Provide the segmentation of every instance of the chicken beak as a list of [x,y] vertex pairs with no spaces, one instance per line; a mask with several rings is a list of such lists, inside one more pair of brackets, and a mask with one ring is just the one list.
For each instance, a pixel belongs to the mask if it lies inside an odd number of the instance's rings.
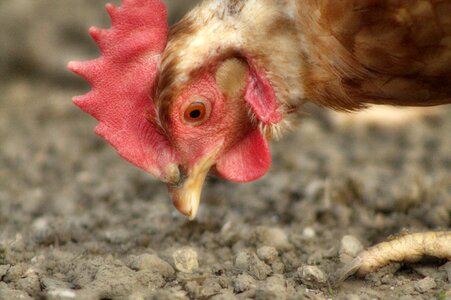
[[213,151],[215,152],[206,156],[197,161],[188,173],[187,177],[179,184],[175,186],[173,185],[168,185],[174,206],[184,215],[190,218],[190,220],[194,220],[196,216],[199,207],[202,189],[206,177],[211,167],[215,164],[217,151]]

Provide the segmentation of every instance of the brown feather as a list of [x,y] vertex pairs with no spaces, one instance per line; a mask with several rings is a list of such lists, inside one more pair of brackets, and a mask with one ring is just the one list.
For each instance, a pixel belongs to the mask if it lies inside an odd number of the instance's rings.
[[[330,0],[311,0],[299,2],[299,13],[305,39],[310,42],[307,53],[310,63],[304,72],[307,98],[324,106],[345,110],[359,109],[367,103],[424,106],[451,103],[451,29],[451,0],[344,0],[340,1]],[[305,14],[317,16],[309,19]]]

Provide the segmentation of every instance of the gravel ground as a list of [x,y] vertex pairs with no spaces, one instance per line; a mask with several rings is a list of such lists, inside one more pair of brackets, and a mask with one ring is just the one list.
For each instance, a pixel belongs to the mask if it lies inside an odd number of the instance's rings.
[[[451,296],[451,263],[431,260],[415,264],[394,264],[364,278],[351,278],[338,288],[329,287],[329,276],[361,250],[403,230],[414,231],[451,229],[451,106],[442,107],[437,113],[392,127],[352,122],[337,122],[327,113],[315,107],[307,107],[309,114],[302,117],[298,128],[273,147],[274,164],[269,174],[258,182],[238,185],[210,177],[198,219],[191,223],[177,213],[169,200],[165,186],[124,161],[103,141],[91,132],[96,122],[72,105],[70,98],[85,91],[89,88],[63,68],[67,60],[96,56],[95,50],[86,33],[87,24],[106,25],[107,21],[102,7],[105,1],[50,1],[4,0],[0,5],[0,91],[0,299],[323,299],[444,299]],[[170,1],[173,19],[182,14],[182,2]]]

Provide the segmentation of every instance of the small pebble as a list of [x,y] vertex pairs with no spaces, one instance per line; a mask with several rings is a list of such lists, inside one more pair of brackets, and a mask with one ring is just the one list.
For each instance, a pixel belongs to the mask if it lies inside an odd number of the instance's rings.
[[10,289],[6,283],[2,282],[0,282],[0,299],[15,299],[28,300],[32,300],[32,299],[26,292],[12,289]]
[[283,274],[285,271],[285,266],[279,259],[271,264],[272,269],[274,274]]
[[30,295],[35,295],[39,293],[41,289],[40,282],[38,275],[36,271],[32,269],[28,269],[25,273],[23,278],[18,279],[15,284],[16,288],[26,292]]
[[314,229],[310,227],[307,227],[303,229],[302,234],[305,238],[309,238],[310,239],[315,237],[316,235],[316,233]]
[[129,261],[129,265],[132,269],[137,270],[149,270],[158,272],[166,278],[172,277],[175,273],[174,268],[168,263],[156,255],[147,253],[138,256],[134,256],[130,257]]
[[184,290],[187,292],[190,299],[200,299],[202,296],[202,288],[200,284],[198,282],[194,281],[187,281],[184,286]]
[[443,269],[444,269],[447,274],[448,279],[448,283],[451,283],[451,261],[449,262],[448,262],[440,268]]
[[[162,287],[166,282],[161,275],[156,272],[148,271],[140,271],[136,272],[132,270],[121,261],[112,259],[105,260],[109,263],[100,265],[97,269],[94,279],[82,288],[88,292],[97,292],[101,294],[101,299],[123,299],[134,291],[145,288],[154,289]],[[77,292],[77,299],[86,299],[82,297],[78,297],[78,290]]]
[[414,284],[415,290],[421,293],[427,292],[428,291],[436,287],[437,285],[434,279],[430,277],[426,277],[418,281]]
[[256,290],[256,294],[255,299],[260,300],[287,299],[287,294],[286,283],[283,277],[279,275],[277,275],[268,278],[268,279],[260,284]]
[[394,262],[390,264],[380,268],[377,270],[366,275],[365,278],[368,282],[370,282],[375,286],[379,286],[383,284],[388,284],[392,282],[393,282],[393,277],[396,272],[401,268],[401,264]]
[[70,288],[70,284],[56,279],[47,277],[44,277],[40,279],[42,287],[46,290],[48,291],[59,290],[65,290]]
[[327,279],[325,274],[324,273],[319,267],[315,266],[303,266],[297,269],[297,277],[300,279],[302,283],[307,284],[321,284],[326,283]]
[[219,294],[222,290],[222,288],[218,281],[218,279],[214,277],[210,277],[205,280],[202,284],[201,293],[201,298],[207,299],[215,295]]
[[[100,297],[97,291],[89,289],[83,289],[81,290],[77,290],[76,293],[76,297],[73,299],[77,300],[79,299],[88,300],[96,300],[100,299]],[[68,300],[70,299],[65,299],[58,298],[54,300]]]
[[24,277],[28,269],[28,266],[24,263],[20,263],[10,267],[7,272],[4,276],[3,281],[8,282],[14,282]]
[[213,296],[208,298],[208,299],[213,300],[233,300],[237,299],[235,295],[230,291],[226,290],[223,291]]
[[237,276],[233,282],[234,287],[234,291],[237,293],[241,293],[248,290],[256,288],[256,283],[255,279],[251,276],[247,274],[241,274]]
[[68,289],[56,289],[49,291],[46,296],[46,299],[51,300],[63,300],[76,299],[77,295],[75,291]]
[[173,253],[172,257],[174,262],[175,267],[178,271],[186,273],[192,273],[197,269],[199,268],[198,259],[198,255],[196,251],[194,249],[190,248],[186,248],[178,250],[177,250]]
[[9,265],[0,265],[0,279],[7,274],[7,273],[11,266]]
[[136,271],[135,277],[140,284],[149,288],[159,288],[165,285],[166,281],[161,273],[157,272],[153,270],[142,270],[137,272]]
[[349,295],[344,295],[343,300],[360,300],[365,299],[359,296],[360,295],[352,294],[347,294]]
[[359,240],[355,237],[350,235],[347,235],[342,238],[341,242],[341,246],[339,252],[340,261],[343,263],[347,263],[357,256],[363,249],[363,246]]
[[258,242],[264,245],[271,246],[279,250],[284,250],[288,249],[292,247],[285,232],[281,228],[264,227],[262,226],[257,228],[255,232]]
[[107,242],[117,245],[126,243],[130,237],[130,232],[125,229],[121,228],[123,229],[106,230],[108,231],[104,232],[104,237]]
[[148,299],[169,300],[188,300],[188,296],[187,296],[185,291],[183,291],[176,289],[168,289],[170,290],[162,289],[158,289],[154,291],[149,295],[145,296],[144,299]]
[[310,199],[317,199],[320,195],[323,190],[325,185],[323,181],[319,180],[312,180],[306,187],[305,189],[306,197]]
[[77,236],[77,230],[75,230],[76,226],[72,226],[67,220],[59,218],[48,218],[43,217],[35,220],[32,225],[30,230],[31,236],[35,242],[41,245],[51,245],[56,243],[63,244],[69,241],[75,236]]
[[257,251],[257,254],[260,259],[268,263],[269,262],[273,262],[278,256],[278,252],[276,248],[268,246],[262,246],[264,247],[260,247]]
[[441,272],[437,270],[437,267],[428,265],[418,264],[414,264],[410,267],[416,271],[416,272],[424,277],[430,277],[434,279],[434,280],[443,281],[447,282],[448,277],[446,273],[447,272]]
[[254,277],[259,280],[264,280],[272,272],[271,268],[258,258],[258,256],[253,252],[244,250],[239,252],[236,258],[235,262],[235,266],[242,271],[247,272]]
[[4,243],[0,242],[0,265],[5,265],[7,264],[6,257],[6,251],[7,253],[6,247],[2,244]]
[[57,236],[56,238],[56,233],[54,229],[50,224],[49,220],[45,218],[37,218],[33,223],[31,227],[31,233],[35,241],[39,244],[46,245],[50,245],[54,243],[55,243]]
[[77,296],[76,292],[69,287],[71,286],[69,283],[58,280],[53,278],[45,277],[41,279],[41,284],[43,288],[47,291],[46,299],[53,300],[58,300],[75,299]]
[[[424,299],[418,296],[414,297],[413,295],[403,295],[399,297],[399,300],[421,300]],[[369,298],[368,298],[368,300],[373,300]],[[413,293],[413,289],[411,292]]]

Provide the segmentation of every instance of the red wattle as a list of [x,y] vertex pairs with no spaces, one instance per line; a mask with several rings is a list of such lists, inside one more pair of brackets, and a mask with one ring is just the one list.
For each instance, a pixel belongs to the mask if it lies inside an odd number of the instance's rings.
[[269,144],[258,128],[254,128],[245,137],[219,159],[216,165],[216,170],[221,177],[228,180],[236,182],[248,182],[258,179],[266,174],[272,162]]

